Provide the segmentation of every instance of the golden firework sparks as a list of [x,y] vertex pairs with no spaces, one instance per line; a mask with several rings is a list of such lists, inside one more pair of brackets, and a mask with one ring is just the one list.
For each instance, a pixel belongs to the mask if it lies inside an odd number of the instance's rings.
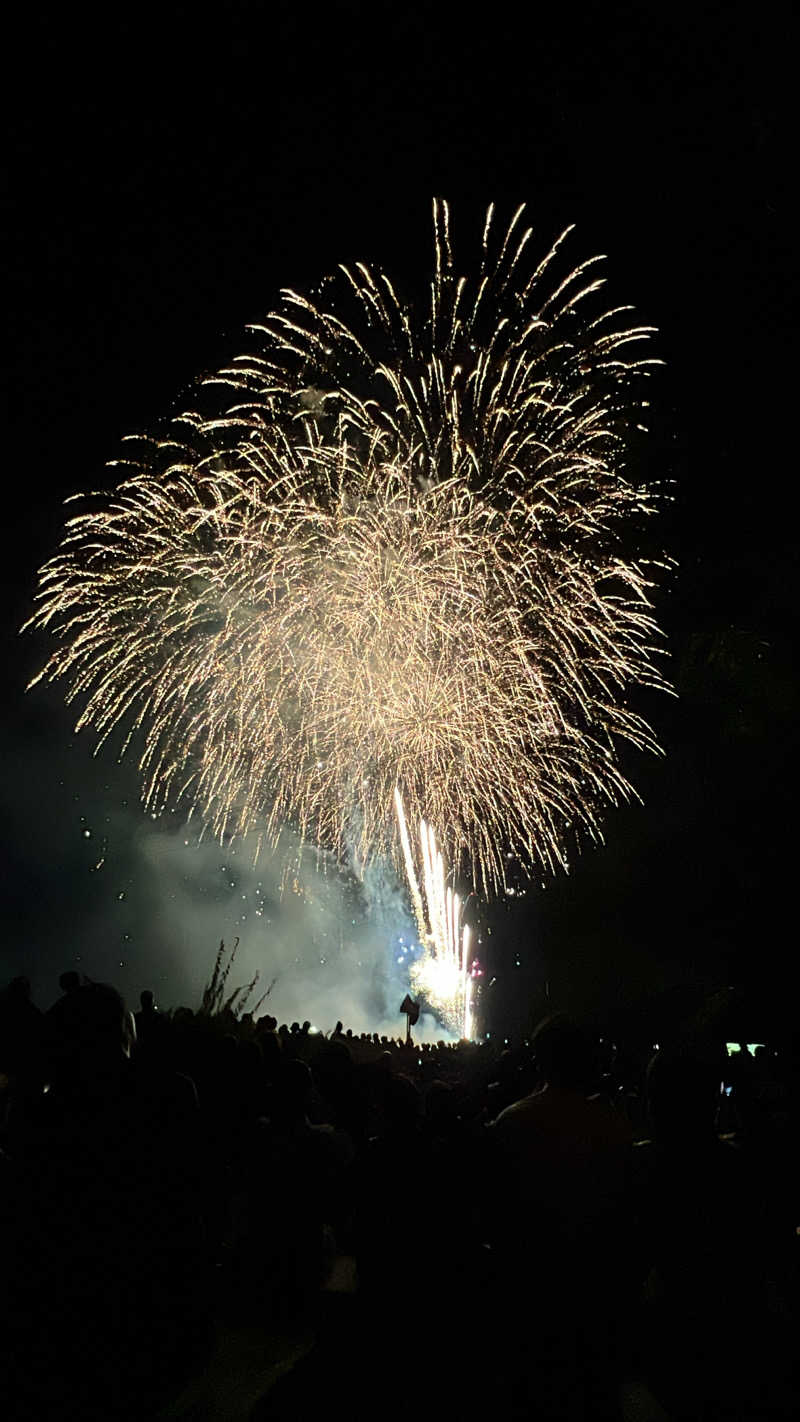
[[[475,282],[456,275],[446,204],[434,204],[435,267],[423,307],[400,298],[387,274],[360,264],[330,280],[317,301],[286,291],[277,310],[253,329],[257,346],[203,384],[196,399],[214,407],[180,413],[155,437],[131,441],[121,484],[69,520],[60,552],[42,569],[33,625],[50,630],[57,644],[40,677],[63,680],[101,744],[117,727],[140,737],[143,799],[152,812],[181,802],[221,838],[255,831],[259,843],[276,844],[286,824],[310,842],[366,863],[380,853],[408,866],[410,847],[399,838],[392,807],[401,793],[411,822],[441,826],[447,860],[490,891],[505,883],[506,855],[529,867],[563,865],[570,838],[599,836],[603,810],[634,793],[617,760],[620,741],[656,751],[655,735],[627,699],[636,685],[667,687],[656,665],[651,565],[626,556],[624,542],[659,502],[653,488],[633,482],[627,470],[630,431],[641,422],[650,328],[633,323],[628,308],[598,306],[597,260],[563,267],[566,232],[537,263],[519,211],[498,245],[490,208]],[[439,930],[454,939],[458,912],[445,897]]]

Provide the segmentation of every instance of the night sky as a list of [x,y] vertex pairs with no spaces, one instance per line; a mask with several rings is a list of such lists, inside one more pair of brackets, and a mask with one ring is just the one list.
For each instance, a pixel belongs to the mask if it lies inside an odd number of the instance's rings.
[[[644,802],[610,815],[605,849],[587,850],[565,876],[487,910],[492,1028],[514,1031],[549,1003],[601,1014],[671,989],[739,984],[752,1001],[790,1002],[796,980],[793,852],[797,609],[794,420],[795,228],[788,209],[795,158],[788,111],[789,8],[694,6],[692,16],[648,6],[597,6],[591,22],[572,11],[543,30],[530,11],[438,6],[330,5],[321,20],[312,7],[232,5],[203,19],[195,7],[163,6],[167,20],[34,16],[16,22],[7,55],[12,84],[8,376],[11,437],[4,484],[3,930],[1,978],[26,971],[42,1004],[55,996],[58,972],[75,964],[135,995],[153,979],[166,997],[195,988],[213,957],[217,920],[199,899],[176,928],[183,897],[156,929],[147,920],[157,833],[136,808],[135,768],[92,757],[54,691],[23,692],[46,644],[16,631],[30,611],[37,567],[56,548],[67,495],[109,484],[121,435],[146,428],[177,405],[194,378],[243,346],[243,325],[268,310],[281,286],[307,287],[339,260],[364,259],[413,277],[429,260],[431,195],[451,201],[455,237],[471,239],[492,199],[507,216],[524,200],[542,248],[570,221],[579,225],[577,252],[607,252],[612,293],[660,329],[648,474],[674,481],[675,502],[660,519],[659,540],[680,565],[659,603],[678,699],[655,698],[644,707],[665,746],[666,758],[625,757]],[[225,895],[211,874],[206,900]]]

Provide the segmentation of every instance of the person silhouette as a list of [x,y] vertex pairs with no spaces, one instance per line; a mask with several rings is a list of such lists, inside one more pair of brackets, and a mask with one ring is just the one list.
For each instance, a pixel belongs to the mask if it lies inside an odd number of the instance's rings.
[[645,1282],[642,1322],[646,1362],[651,1388],[666,1408],[680,1414],[691,1396],[700,1415],[749,1416],[748,1390],[756,1383],[755,1373],[747,1376],[758,1316],[765,1306],[766,1223],[763,1194],[754,1179],[745,1153],[734,1143],[716,1135],[720,1082],[724,1078],[725,1057],[715,1044],[688,1042],[658,1052],[648,1065],[646,1083],[651,1143],[637,1149],[635,1207]]
[[503,1109],[488,1129],[486,1229],[497,1263],[499,1297],[505,1301],[495,1317],[495,1348],[505,1370],[502,1406],[516,1416],[535,1410],[544,1419],[578,1415],[604,1417],[611,1407],[621,1368],[620,1353],[632,1291],[632,1244],[629,1220],[629,1189],[632,1134],[628,1121],[602,1098],[586,1099],[597,1074],[593,1043],[580,1025],[561,1015],[542,1021],[531,1039],[540,1083],[533,1092]]

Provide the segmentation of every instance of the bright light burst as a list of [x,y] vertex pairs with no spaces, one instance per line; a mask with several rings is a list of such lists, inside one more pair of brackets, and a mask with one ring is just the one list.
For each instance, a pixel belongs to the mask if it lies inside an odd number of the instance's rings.
[[116,493],[96,496],[69,524],[61,550],[42,570],[34,625],[51,630],[58,644],[40,677],[63,680],[82,705],[77,726],[142,735],[143,799],[153,813],[180,801],[220,837],[256,832],[260,843],[276,844],[283,826],[355,863],[386,852],[402,863],[393,806],[398,786],[412,822],[441,826],[447,859],[489,890],[504,884],[506,855],[528,867],[562,865],[570,839],[599,836],[603,810],[633,793],[616,759],[620,742],[657,750],[651,728],[627,702],[631,687],[666,685],[653,659],[658,634],[650,600],[651,566],[624,551],[658,501],[653,487],[633,482],[626,467],[633,428],[641,422],[650,328],[632,323],[629,308],[599,306],[595,261],[563,267],[565,233],[537,263],[519,211],[498,243],[489,209],[475,282],[456,275],[446,206],[434,203],[435,271],[421,306],[399,297],[385,273],[359,264],[325,283],[315,302],[286,290],[276,312],[254,328],[256,348],[205,382],[196,399],[208,408],[178,414],[155,438],[133,440]]
[[462,921],[462,901],[449,882],[448,868],[432,827],[421,821],[419,830],[423,883],[421,888],[413,855],[401,793],[395,789],[395,807],[408,885],[424,955],[411,965],[410,973],[414,989],[421,991],[451,1028],[466,1038],[472,1033],[471,981],[469,975],[470,927]]

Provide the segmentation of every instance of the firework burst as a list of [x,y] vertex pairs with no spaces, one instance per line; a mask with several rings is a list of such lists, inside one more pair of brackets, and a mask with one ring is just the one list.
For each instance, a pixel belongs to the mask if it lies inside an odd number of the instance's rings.
[[507,853],[526,866],[556,867],[574,836],[599,837],[603,810],[633,793],[616,758],[620,741],[657,750],[652,730],[627,701],[635,685],[666,686],[654,659],[657,630],[650,600],[652,567],[625,555],[625,540],[658,505],[653,488],[632,482],[626,468],[630,434],[641,419],[649,330],[630,321],[628,308],[603,309],[595,261],[563,267],[564,236],[536,263],[519,212],[496,244],[489,210],[475,282],[456,276],[446,205],[434,204],[435,270],[422,308],[400,299],[386,274],[363,266],[339,271],[314,301],[286,291],[276,312],[253,329],[254,349],[205,382],[205,410],[180,414],[155,438],[133,441],[115,494],[96,497],[69,522],[60,553],[43,568],[33,624],[55,634],[56,648],[40,676],[63,681],[82,705],[77,726],[142,735],[143,800],[153,812],[181,802],[221,837],[256,831],[260,843],[276,844],[285,824],[313,843],[364,863],[380,852],[404,862],[393,810],[397,788],[411,820],[441,826],[448,860],[489,890],[503,883]]

